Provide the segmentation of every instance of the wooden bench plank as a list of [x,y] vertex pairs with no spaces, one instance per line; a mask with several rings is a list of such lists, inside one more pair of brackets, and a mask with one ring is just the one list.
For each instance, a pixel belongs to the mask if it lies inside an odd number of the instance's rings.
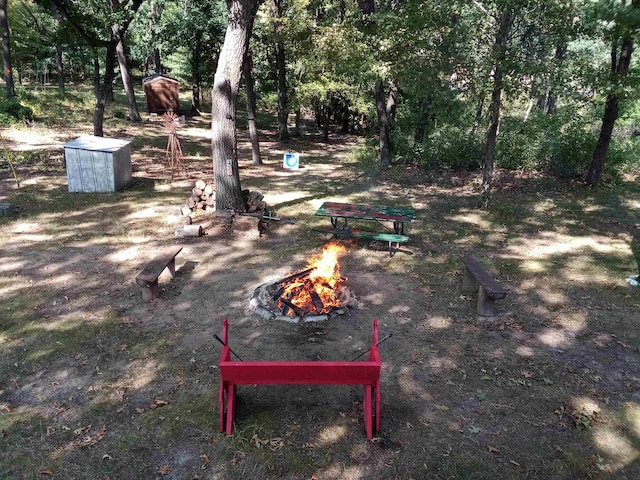
[[415,210],[410,207],[397,207],[378,205],[372,205],[356,204],[333,202],[324,202],[314,215],[323,216],[369,220],[380,220],[400,222],[409,222],[415,218]]
[[150,300],[159,296],[158,279],[165,268],[168,268],[172,277],[175,278],[175,258],[182,249],[182,246],[170,246],[162,250],[161,253],[154,257],[135,278],[136,283],[144,288],[142,295],[144,300]]
[[466,256],[463,261],[465,266],[465,270],[462,289],[463,293],[472,293],[477,291],[478,296],[477,313],[483,316],[495,316],[495,310],[494,301],[506,298],[508,290],[493,279],[490,275],[478,261],[471,256]]

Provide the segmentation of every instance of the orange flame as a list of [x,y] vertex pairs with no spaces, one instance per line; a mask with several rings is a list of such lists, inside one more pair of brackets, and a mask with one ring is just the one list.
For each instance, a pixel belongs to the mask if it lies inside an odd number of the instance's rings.
[[[283,285],[285,289],[281,297],[288,300],[305,311],[316,311],[316,313],[329,313],[333,307],[341,307],[341,301],[339,297],[339,290],[346,280],[341,276],[338,258],[348,250],[343,245],[336,243],[328,243],[320,253],[311,257],[308,261],[306,268],[314,269],[308,276],[297,278],[287,284]],[[317,312],[311,290],[316,293],[322,304],[322,310]]]

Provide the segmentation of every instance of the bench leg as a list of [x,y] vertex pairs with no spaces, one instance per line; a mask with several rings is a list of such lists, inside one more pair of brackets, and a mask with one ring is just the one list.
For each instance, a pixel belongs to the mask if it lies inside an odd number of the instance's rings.
[[175,278],[175,256],[167,265],[167,267],[170,273],[172,278]]
[[381,410],[381,400],[380,383],[378,380],[375,387],[375,428],[376,432],[380,432]]
[[371,439],[373,438],[373,426],[372,397],[372,389],[371,385],[365,385],[364,388],[365,391],[363,404],[365,428],[368,438]]
[[219,410],[219,431],[224,433],[225,427],[224,419],[225,407],[225,386],[224,381],[220,380],[219,392],[218,396]]
[[232,384],[229,384],[226,390],[227,392],[227,397],[226,434],[228,436],[232,434],[233,430],[233,423],[235,414],[236,392],[236,386]]
[[147,286],[143,287],[142,292],[142,299],[145,301],[150,301],[155,298],[159,297],[159,289],[158,282],[157,280],[154,282],[148,283]]
[[490,296],[486,295],[485,290],[482,285],[478,285],[477,313],[482,316],[489,317],[495,316],[495,308],[494,299]]
[[464,277],[463,275],[462,292],[465,293],[473,293],[477,291],[478,287],[478,282],[468,268],[465,265]]

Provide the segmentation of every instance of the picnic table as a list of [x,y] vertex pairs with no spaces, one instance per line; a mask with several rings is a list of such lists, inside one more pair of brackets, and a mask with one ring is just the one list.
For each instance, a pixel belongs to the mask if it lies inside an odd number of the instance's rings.
[[[324,202],[314,215],[324,217],[330,217],[332,228],[315,227],[313,230],[332,235],[336,238],[344,237],[362,239],[374,240],[388,243],[389,253],[393,255],[393,244],[395,243],[399,249],[399,244],[409,241],[409,237],[404,235],[404,225],[416,217],[412,207],[394,207],[377,205],[373,206],[358,204],[331,202]],[[376,232],[368,232],[352,229],[349,224],[349,220],[364,220],[380,222],[384,221],[393,222],[394,233]],[[341,219],[342,225],[338,225]]]
[[332,202],[324,202],[314,215],[319,216],[330,217],[332,228],[337,229],[339,220],[342,219],[344,223],[343,229],[346,229],[349,220],[359,220],[386,221],[393,222],[394,232],[397,234],[404,234],[404,226],[415,218],[415,212],[413,208],[409,207],[396,207],[377,205],[369,206],[371,205]]

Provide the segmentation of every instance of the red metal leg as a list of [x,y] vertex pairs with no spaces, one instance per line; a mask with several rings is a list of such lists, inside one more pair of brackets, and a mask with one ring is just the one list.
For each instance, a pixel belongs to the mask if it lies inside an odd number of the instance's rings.
[[219,407],[219,431],[224,433],[224,415],[225,405],[224,401],[225,393],[225,389],[224,382],[220,379],[219,393],[218,397]]
[[235,400],[236,402],[235,393],[236,386],[232,384],[228,385],[227,392],[227,416],[226,435],[228,436],[232,434],[233,430],[233,424],[235,413]]
[[380,383],[378,380],[375,387],[375,429],[378,433],[380,431],[381,411],[381,400]]
[[369,439],[372,439],[373,435],[372,428],[372,422],[373,418],[372,411],[372,387],[369,385],[365,385],[364,388],[365,390],[363,406],[364,414],[364,420],[366,432]]

